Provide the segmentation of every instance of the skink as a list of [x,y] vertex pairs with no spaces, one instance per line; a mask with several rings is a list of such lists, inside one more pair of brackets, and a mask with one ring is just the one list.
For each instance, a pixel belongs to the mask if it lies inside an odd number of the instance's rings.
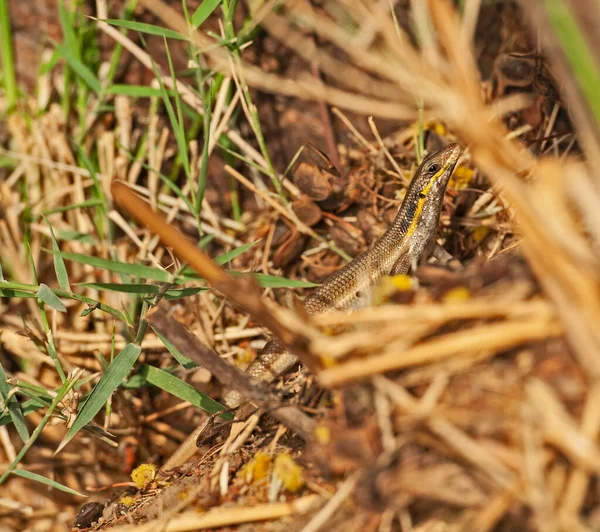
[[[411,181],[402,204],[392,224],[378,241],[328,278],[305,299],[303,305],[308,315],[317,315],[336,310],[348,310],[361,307],[367,299],[365,295],[385,276],[406,273],[429,255],[435,245],[435,238],[439,222],[439,217],[446,188],[460,154],[459,144],[451,144],[442,149],[431,153],[422,160]],[[248,375],[262,382],[270,382],[289,369],[297,362],[297,358],[276,339],[271,339],[247,369]],[[223,398],[226,405],[231,408],[239,406],[244,398],[237,392],[231,389]]]

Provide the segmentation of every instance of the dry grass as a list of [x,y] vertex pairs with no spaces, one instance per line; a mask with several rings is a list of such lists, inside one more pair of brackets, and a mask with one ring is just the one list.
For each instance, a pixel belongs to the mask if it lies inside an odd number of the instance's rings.
[[[591,530],[599,526],[596,478],[600,472],[598,375],[600,371],[599,200],[592,166],[597,148],[587,128],[581,153],[555,131],[561,101],[537,124],[510,122],[533,108],[533,94],[503,95],[484,84],[472,49],[482,5],[466,1],[462,16],[444,0],[412,3],[415,40],[393,22],[387,1],[368,4],[346,0],[327,12],[302,2],[288,2],[278,11],[272,1],[250,9],[253,23],[317,69],[293,79],[262,70],[201,31],[190,32],[185,17],[157,0],[142,0],[141,7],[207,53],[192,63],[224,78],[212,100],[208,143],[187,142],[190,175],[175,174],[176,191],[157,176],[177,166],[177,129],[158,112],[160,97],[147,108],[148,117],[124,95],[114,97],[114,124],[102,122],[101,97],[91,93],[83,121],[67,120],[55,102],[38,112],[39,101],[22,100],[20,109],[3,120],[9,135],[0,152],[16,163],[0,180],[0,259],[7,284],[0,304],[1,364],[24,395],[42,394],[50,403],[71,371],[80,370],[79,385],[66,397],[18,467],[105,502],[105,490],[134,484],[126,479],[134,464],[149,461],[162,466],[155,478],[108,503],[104,520],[122,530],[134,528],[180,530],[223,527],[268,521],[272,529],[443,530]],[[315,368],[312,378],[299,373],[285,380],[283,397],[314,418],[317,429],[302,440],[262,411],[254,412],[226,438],[194,401],[200,396],[173,397],[174,389],[187,383],[217,398],[219,390],[206,369],[173,368],[180,384],[146,388],[140,376],[174,365],[163,340],[147,327],[146,310],[161,300],[173,282],[184,289],[199,283],[175,277],[184,259],[193,264],[193,251],[185,256],[162,245],[154,232],[135,227],[113,204],[111,183],[125,180],[171,223],[194,237],[213,235],[211,254],[227,252],[266,236],[234,261],[237,268],[281,274],[271,261],[278,226],[288,228],[291,245],[300,242],[304,252],[290,272],[318,277],[337,266],[345,242],[339,231],[361,217],[342,213],[354,202],[374,217],[373,229],[398,202],[379,185],[390,177],[398,189],[414,161],[420,126],[437,132],[443,141],[458,139],[465,148],[460,168],[468,177],[466,187],[457,178],[442,215],[443,240],[465,267],[455,270],[424,266],[410,288],[384,284],[373,296],[374,306],[352,314],[335,313],[312,321],[274,304],[262,305],[252,286],[227,278],[211,262],[203,277],[251,313],[249,317],[209,290],[165,306],[205,344],[242,365],[264,336],[255,323],[276,327]],[[301,193],[271,162],[257,117],[256,94],[247,87],[335,106],[337,117],[349,113],[415,121],[384,139],[371,121],[372,142],[345,117],[357,144],[339,151],[354,196],[317,228],[307,225],[291,207]],[[12,474],[1,488],[0,515],[13,527],[58,530],[69,525],[83,499]],[[63,450],[64,437],[77,412],[77,400],[93,388],[116,353],[134,344],[142,346],[126,385],[108,397],[94,435],[81,431]],[[229,218],[217,196],[205,195],[199,211],[194,209],[206,157],[215,158],[223,136],[235,147],[241,166],[221,165],[240,184],[239,195],[256,203],[253,211]],[[53,246],[53,232],[62,251],[154,268],[170,276],[151,281],[162,288],[142,298],[103,289],[99,283],[125,282],[128,278],[84,261],[63,263],[44,250]],[[127,49],[140,64],[160,77],[159,90],[175,90],[191,110],[203,116],[207,100],[192,86],[160,70],[151,54],[113,26],[98,20],[96,28]],[[8,471],[23,445],[13,425],[0,425],[0,473]],[[39,296],[40,283],[51,285],[67,307],[62,313]],[[30,431],[44,422],[45,407],[26,416]],[[63,82],[56,71],[39,85],[49,90]],[[83,130],[82,153],[98,156],[91,165],[72,142]],[[99,0],[96,12],[106,19],[106,4]],[[290,455],[303,469],[281,459]],[[199,454],[195,439],[205,437]]]

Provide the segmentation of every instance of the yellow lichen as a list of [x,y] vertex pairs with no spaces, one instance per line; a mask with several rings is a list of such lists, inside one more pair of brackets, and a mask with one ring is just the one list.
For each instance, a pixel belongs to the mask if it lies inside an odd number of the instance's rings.
[[385,278],[399,291],[412,290],[413,284],[411,277],[405,274],[400,274]]
[[479,226],[474,229],[472,234],[476,244],[478,244],[484,240],[486,236],[490,233],[490,229],[487,227],[483,226]]
[[439,135],[441,136],[445,136],[447,132],[447,130],[445,126],[442,122],[436,121],[431,121],[427,123],[426,123],[424,129],[433,131]]
[[418,133],[421,125],[423,131],[432,131],[436,133],[441,136],[447,136],[447,129],[444,123],[436,120],[428,120],[421,124],[418,122],[413,123],[412,128],[416,135]]
[[154,479],[156,475],[157,466],[153,464],[142,464],[133,470],[131,474],[131,479],[139,489],[145,489]]
[[330,427],[323,425],[318,425],[315,430],[315,436],[317,440],[320,444],[326,444],[330,442],[331,436]]
[[411,290],[413,286],[412,280],[408,275],[402,274],[392,276],[384,277],[374,289],[372,295],[372,306],[378,306],[387,302],[394,293]]
[[280,454],[275,458],[274,473],[280,479],[284,487],[290,492],[294,492],[301,488],[304,482],[303,479],[303,469],[294,461],[292,457],[286,454]]
[[124,496],[119,499],[119,502],[125,506],[130,507],[134,505],[136,501],[135,501],[134,497],[128,496]]
[[470,290],[466,287],[457,287],[448,291],[443,297],[444,301],[449,302],[457,302],[466,301],[471,299],[471,295]]
[[247,366],[249,364],[254,360],[255,356],[254,350],[248,349],[243,350],[238,356],[238,360],[239,364],[243,366]]
[[462,189],[467,188],[470,184],[474,173],[473,169],[463,165],[459,165],[455,170],[449,182],[449,187],[456,189]]
[[252,460],[243,466],[241,470],[241,474],[242,476],[248,484],[261,480],[267,476],[271,462],[271,457],[267,454],[263,452],[257,452]]
[[332,357],[325,355],[320,354],[320,358],[321,362],[323,366],[323,367],[328,368],[334,366],[336,363],[336,359]]

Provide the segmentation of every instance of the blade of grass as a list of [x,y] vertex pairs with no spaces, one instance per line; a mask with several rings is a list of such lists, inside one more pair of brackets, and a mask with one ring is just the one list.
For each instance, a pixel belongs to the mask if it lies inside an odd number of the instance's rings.
[[66,308],[64,304],[55,294],[50,287],[43,283],[40,283],[40,287],[36,295],[43,302],[47,305],[56,310],[60,312],[66,312]]
[[[63,258],[56,254],[54,256],[54,265],[55,271],[59,285],[62,290],[71,291],[69,282],[68,275],[65,264]],[[52,245],[52,249],[56,252],[60,251],[53,229],[47,218],[44,217],[44,220],[49,229],[51,237]]]
[[[110,95],[123,95],[138,98],[142,98],[161,97],[162,93],[159,89],[151,87],[139,85],[113,84],[108,91]],[[168,96],[173,96],[175,92],[167,90]]]
[[[158,285],[127,283],[78,283],[78,286],[129,294],[146,295],[155,295],[161,293],[162,287]],[[203,287],[189,287],[185,288],[170,288],[165,293],[166,299],[172,299],[192,296],[209,289]]]
[[[46,406],[41,404],[37,401],[29,400],[24,402],[20,408],[23,416],[26,416],[32,412],[36,411]],[[14,421],[10,413],[11,412],[0,414],[0,425],[6,425]],[[28,433],[26,440],[29,436]]]
[[0,288],[0,296],[10,298],[25,298],[23,299],[37,298],[37,295],[34,293],[25,292],[18,290],[10,289],[6,289]]
[[[21,406],[18,400],[13,395],[6,406],[9,415],[19,436],[23,442],[26,442],[30,436],[26,424]],[[7,376],[1,364],[0,365],[0,398],[3,405],[10,391],[10,388],[7,382]],[[0,335],[0,348],[2,339]]]
[[8,4],[8,0],[0,0],[0,53],[2,69],[2,80],[4,86],[7,110],[10,111],[15,108],[18,94],[15,70],[10,19]]
[[77,433],[81,429],[90,422],[103,406],[121,383],[133,366],[141,352],[141,347],[130,343],[118,354],[103,375],[86,400],[72,425],[54,453],[56,455],[64,448]]
[[76,383],[80,372],[75,371],[75,375],[71,377],[63,382],[46,413],[30,437],[21,449],[15,458],[4,472],[0,478],[0,485],[4,482],[9,475],[14,471],[24,456],[39,436],[52,415],[59,404]]
[[[86,315],[93,310],[98,309],[131,326],[132,322],[127,315],[118,310],[95,299],[71,292],[67,292],[59,289],[51,289],[57,297],[74,300],[84,303],[89,304],[89,309],[83,311],[82,315]],[[40,289],[40,285],[31,285],[22,283],[8,282],[0,282],[0,295],[8,297],[37,298],[37,293]],[[177,295],[178,290],[175,290],[173,295]]]
[[290,279],[276,276],[257,273],[247,273],[232,271],[227,272],[234,277],[241,275],[249,275],[255,278],[262,287],[267,288],[312,288],[320,285],[311,282],[294,279]]
[[131,264],[109,259],[105,259],[93,256],[69,252],[55,252],[51,250],[44,250],[50,253],[57,254],[65,259],[99,268],[117,273],[122,273],[142,278],[163,282],[173,282],[173,276],[167,271],[152,267],[138,264]]
[[165,346],[171,354],[186,370],[190,370],[199,367],[199,366],[188,357],[186,356],[171,342],[158,330],[151,326],[157,336]]
[[[27,258],[33,278],[35,284],[39,284],[39,288],[36,294],[37,298],[37,302],[46,339],[44,344],[49,355],[53,361],[61,382],[65,382],[66,376],[60,360],[58,357],[50,325],[46,311],[44,307],[44,303],[51,305],[56,304],[64,306],[50,288],[38,282],[38,275],[28,239],[24,244]],[[44,301],[45,297],[49,302]]]
[[[189,402],[195,406],[213,414],[226,410],[226,408],[206,395],[201,393],[189,384],[181,380],[175,376],[165,371],[155,367],[147,365],[143,365],[140,370],[140,374],[150,383],[185,401]],[[233,414],[230,412],[224,412],[218,416],[224,419],[229,420],[233,419]]]
[[598,96],[600,92],[600,73],[599,66],[595,61],[594,56],[585,39],[584,34],[567,3],[561,0],[543,0],[551,24],[560,42],[574,75],[591,111],[595,118],[596,124],[600,124],[600,100]]
[[[174,183],[172,179],[150,167],[147,163],[141,163],[141,165],[146,171],[154,173],[163,183],[167,187],[182,201],[183,201],[187,208],[190,213],[194,213],[194,209],[193,205],[188,198],[183,192],[183,190]],[[139,162],[140,157],[135,157],[130,154],[126,154],[131,161]]]
[[66,61],[69,66],[89,88],[93,90],[96,94],[100,94],[102,89],[101,83],[95,75],[81,60],[77,58],[71,50],[64,45],[59,43],[54,46],[61,56]]
[[258,240],[253,242],[240,246],[228,252],[221,254],[214,258],[215,262],[220,266],[230,261],[249,250],[258,243]]
[[204,110],[203,117],[203,134],[204,140],[198,179],[198,185],[195,208],[198,218],[201,209],[203,200],[205,193],[208,176],[208,165],[210,146],[211,131],[212,109],[213,104],[212,91],[209,84],[209,89],[205,90],[199,82],[203,99],[203,106]]
[[57,237],[58,240],[65,241],[76,241],[87,244],[94,245],[95,243],[94,237],[89,234],[80,233],[76,231],[68,230],[59,230]]
[[182,40],[187,41],[188,37],[176,31],[158,26],[131,20],[111,19],[106,19],[104,22],[114,26],[123,28],[145,34],[159,36],[168,39]]
[[84,497],[88,496],[57,482],[44,476],[26,470],[20,469],[14,469],[13,474],[24,478],[38,482],[52,488],[74,495]]
[[197,28],[202,25],[219,5],[221,2],[221,0],[203,0],[200,6],[196,10],[192,16],[191,21],[194,28]]
[[91,199],[79,203],[71,204],[46,211],[41,214],[42,217],[46,217],[52,214],[61,213],[77,209],[84,209],[90,207],[95,207],[103,204],[100,199]]
[[[159,80],[161,88],[163,92],[162,98],[168,113],[180,153],[181,158],[187,178],[191,179],[192,175],[190,165],[188,153],[188,146],[184,128],[184,124],[181,101],[180,95],[176,88],[177,86],[177,80],[168,44],[165,38],[164,40],[165,50],[169,67],[169,71],[175,88],[174,92],[175,108],[177,112],[176,117],[168,94],[159,76],[156,76]],[[194,190],[192,185],[190,190]],[[197,211],[193,211],[195,212],[197,216]]]

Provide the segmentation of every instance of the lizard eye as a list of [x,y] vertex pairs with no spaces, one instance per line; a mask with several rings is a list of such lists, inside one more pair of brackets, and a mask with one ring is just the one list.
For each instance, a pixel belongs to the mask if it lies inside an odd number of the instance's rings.
[[438,172],[440,168],[440,165],[436,163],[434,163],[430,165],[429,166],[427,169],[428,173],[432,173],[433,174]]

